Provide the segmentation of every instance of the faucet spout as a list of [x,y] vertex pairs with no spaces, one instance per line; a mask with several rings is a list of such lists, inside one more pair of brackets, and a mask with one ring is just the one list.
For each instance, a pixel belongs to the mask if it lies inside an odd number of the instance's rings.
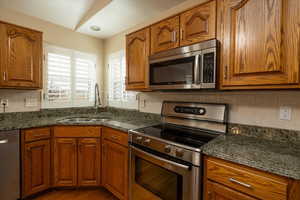
[[101,100],[99,92],[99,86],[97,82],[95,85],[95,93],[94,106],[96,110],[99,106],[101,106]]

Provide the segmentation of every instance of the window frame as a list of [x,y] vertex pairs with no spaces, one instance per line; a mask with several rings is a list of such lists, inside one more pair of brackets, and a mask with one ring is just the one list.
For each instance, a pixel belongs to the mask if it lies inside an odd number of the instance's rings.
[[[42,102],[42,108],[46,108],[44,109],[51,108],[59,108],[82,107],[86,107],[93,106],[94,102],[92,97],[87,101],[76,102],[75,96],[76,82],[76,78],[75,74],[76,68],[76,58],[89,60],[93,62],[95,75],[92,79],[93,79],[93,84],[94,86],[97,81],[96,71],[97,65],[97,56],[93,54],[77,51],[78,50],[69,49],[46,43],[44,43],[44,58],[43,79]],[[60,54],[64,56],[70,56],[71,60],[70,85],[70,102],[65,103],[59,102],[53,103],[53,104],[48,102],[46,98],[47,98],[48,88],[48,53],[54,53]],[[92,87],[90,92],[94,93],[93,87]],[[91,95],[94,97],[95,94]]]

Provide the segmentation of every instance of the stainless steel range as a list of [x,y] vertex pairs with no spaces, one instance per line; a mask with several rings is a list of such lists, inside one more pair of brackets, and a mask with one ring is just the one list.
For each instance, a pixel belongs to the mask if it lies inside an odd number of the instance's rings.
[[227,130],[227,106],[224,104],[216,104],[181,102],[164,102],[162,108],[161,114],[163,123],[158,125],[129,131],[130,137],[130,200],[198,200],[202,199],[202,163],[201,146],[213,139],[221,134],[225,134]]

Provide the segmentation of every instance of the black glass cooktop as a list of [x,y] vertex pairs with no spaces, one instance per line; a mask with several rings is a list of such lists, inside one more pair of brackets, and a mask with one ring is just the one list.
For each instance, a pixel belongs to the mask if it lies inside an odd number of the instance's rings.
[[135,130],[137,132],[138,132],[151,136],[159,138],[176,143],[177,143],[196,148],[200,147],[214,138],[219,135],[216,133],[212,133],[197,129],[193,129],[182,127],[170,125],[165,125],[161,124],[161,125],[152,126]]

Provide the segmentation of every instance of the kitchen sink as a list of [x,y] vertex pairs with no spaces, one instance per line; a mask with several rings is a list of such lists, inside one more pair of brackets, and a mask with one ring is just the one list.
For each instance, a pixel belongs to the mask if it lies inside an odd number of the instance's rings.
[[85,123],[100,122],[104,122],[110,120],[110,118],[106,117],[95,117],[91,118],[87,117],[73,117],[69,118],[65,118],[58,121],[58,122],[65,123]]

